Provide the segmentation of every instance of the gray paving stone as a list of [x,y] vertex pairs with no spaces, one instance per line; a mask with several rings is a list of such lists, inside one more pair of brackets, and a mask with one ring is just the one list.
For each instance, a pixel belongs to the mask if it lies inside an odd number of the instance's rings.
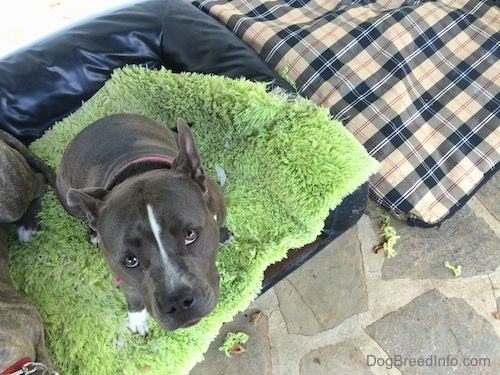
[[[393,218],[391,222],[400,237],[395,247],[397,255],[391,259],[386,258],[382,271],[382,278],[386,280],[403,278],[416,279],[447,279],[455,277],[451,271],[443,266],[444,261],[448,261],[453,265],[461,265],[462,269],[461,277],[465,277],[490,273],[500,266],[500,242],[489,226],[481,219],[477,217],[469,207],[465,206],[452,217],[444,221],[439,227],[429,228],[414,228]],[[377,213],[373,209],[370,213],[370,217],[376,217]]]
[[344,374],[371,375],[371,371],[367,368],[366,359],[360,350],[350,343],[343,342],[339,344],[326,346],[312,351],[303,357],[300,362],[300,375],[321,375]]
[[[268,335],[268,318],[264,313],[256,324],[250,324],[251,314],[257,310],[248,310],[238,315],[231,322],[224,324],[220,331],[219,335],[211,344],[205,355],[204,361],[200,362],[190,371],[189,375],[271,375],[271,369],[270,349]],[[249,335],[247,343],[243,345],[247,351],[243,353],[227,357],[225,353],[218,350],[222,345],[228,332],[243,332]]]
[[[495,333],[491,324],[478,314],[462,299],[454,298],[448,299],[436,290],[431,290],[415,299],[399,310],[366,327],[365,331],[388,353],[388,358],[369,358],[370,364],[379,361],[379,367],[391,367],[391,362],[405,374],[433,375],[438,374],[500,374],[500,339]],[[479,366],[479,363],[473,361],[489,361],[489,365]],[[421,363],[409,363],[420,359]],[[406,364],[400,365],[406,359]]]
[[339,237],[328,246],[282,281],[276,285],[275,289],[279,303],[289,333],[296,333],[306,335],[312,335],[331,328],[341,323],[344,319],[367,309],[367,299],[360,247],[355,226]]
[[500,201],[499,197],[500,185],[500,173],[497,173],[491,177],[489,181],[478,190],[475,195],[488,210],[496,219],[496,220],[500,221]]

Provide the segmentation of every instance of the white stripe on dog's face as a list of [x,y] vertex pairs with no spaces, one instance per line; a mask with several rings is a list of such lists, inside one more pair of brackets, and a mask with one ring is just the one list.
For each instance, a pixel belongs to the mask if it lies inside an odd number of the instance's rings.
[[157,242],[165,272],[167,273],[165,274],[170,276],[168,278],[171,284],[177,275],[177,271],[170,261],[169,256],[168,258],[167,252],[162,243],[160,235],[161,233],[161,227],[155,217],[152,206],[148,204],[147,207],[148,218],[152,231]]

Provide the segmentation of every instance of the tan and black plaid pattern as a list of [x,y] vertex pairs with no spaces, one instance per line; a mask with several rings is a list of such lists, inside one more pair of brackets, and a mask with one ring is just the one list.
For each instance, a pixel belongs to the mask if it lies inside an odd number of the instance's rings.
[[333,116],[344,121],[345,125],[381,164],[381,171],[369,181],[371,198],[410,223],[424,226],[438,223],[461,207],[482,183],[496,171],[500,164],[500,9],[494,2],[474,0],[402,1],[398,0],[334,0],[232,0],[191,1],[192,4],[219,20],[260,54],[271,67],[277,70],[286,69],[302,95],[321,105],[329,107]]

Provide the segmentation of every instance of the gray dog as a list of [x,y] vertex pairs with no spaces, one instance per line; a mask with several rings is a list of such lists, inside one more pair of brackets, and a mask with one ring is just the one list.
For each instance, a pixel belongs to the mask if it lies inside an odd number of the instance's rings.
[[[54,184],[55,180],[55,173],[32,153],[20,142],[8,133],[0,130],[0,189],[2,193],[0,200],[0,374],[17,374],[34,373],[46,375],[58,373],[50,369],[53,365],[45,349],[44,332],[41,318],[35,306],[18,293],[12,282],[9,269],[8,245],[7,240],[10,222],[16,222],[19,239],[23,242],[28,241],[36,231],[38,226],[36,217],[40,206],[40,200],[45,190],[45,179]],[[31,167],[38,171],[33,171]]]
[[144,116],[128,114],[118,114],[103,118],[88,126],[71,141],[64,153],[57,175],[57,196],[69,214],[79,218],[87,218],[94,237],[98,241],[110,269],[127,299],[130,330],[145,336],[149,330],[147,319],[149,313],[164,330],[171,330],[194,325],[213,310],[218,300],[219,276],[215,263],[220,237],[220,226],[225,222],[226,208],[223,194],[217,183],[205,175],[191,130],[183,120],[179,120],[176,133],[157,122]]

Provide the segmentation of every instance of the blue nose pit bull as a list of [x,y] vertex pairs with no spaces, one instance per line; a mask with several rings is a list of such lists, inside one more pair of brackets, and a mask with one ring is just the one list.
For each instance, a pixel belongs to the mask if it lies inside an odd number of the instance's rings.
[[219,278],[215,263],[220,237],[220,228],[226,218],[226,208],[223,193],[215,181],[205,175],[192,133],[188,125],[180,119],[177,126],[178,134],[152,119],[133,114],[118,114],[103,118],[88,126],[71,141],[64,153],[57,175],[57,195],[68,213],[79,218],[87,218],[91,229],[95,234],[110,269],[127,299],[129,322],[132,332],[144,335],[148,332],[147,316],[148,312],[163,329],[170,330],[194,325],[213,310],[218,300]]

